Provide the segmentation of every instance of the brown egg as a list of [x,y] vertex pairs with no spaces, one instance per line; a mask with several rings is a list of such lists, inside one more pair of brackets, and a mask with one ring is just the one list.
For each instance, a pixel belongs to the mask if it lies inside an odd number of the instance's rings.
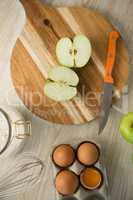
[[94,167],[89,167],[91,168],[86,168],[81,172],[80,176],[80,180],[81,184],[85,189],[92,190],[98,189],[102,184],[103,182],[103,175],[102,173],[98,168]]
[[59,193],[65,196],[70,195],[76,192],[79,186],[79,180],[77,175],[73,172],[69,170],[63,170],[57,174],[55,181],[55,185],[56,189],[58,192]]
[[53,161],[57,166],[62,167],[64,168],[69,166],[72,165],[73,161],[74,163],[75,158],[75,154],[73,149],[70,145],[66,144],[62,144],[58,146],[54,149],[52,156]]
[[81,163],[86,166],[94,165],[98,160],[100,155],[100,151],[97,145],[93,143],[89,142],[83,142],[85,143],[81,143],[78,148],[77,151],[77,157],[80,163]]

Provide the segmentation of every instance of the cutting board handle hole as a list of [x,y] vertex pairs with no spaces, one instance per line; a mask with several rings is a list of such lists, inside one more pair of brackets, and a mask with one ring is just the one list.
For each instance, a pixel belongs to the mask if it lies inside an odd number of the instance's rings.
[[49,26],[47,27],[51,27],[52,24],[51,23],[49,19],[45,18],[43,21],[44,25]]

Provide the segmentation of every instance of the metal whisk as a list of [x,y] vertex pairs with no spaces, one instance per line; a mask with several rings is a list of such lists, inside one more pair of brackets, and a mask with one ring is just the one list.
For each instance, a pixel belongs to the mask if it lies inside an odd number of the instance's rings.
[[39,158],[35,156],[30,153],[25,153],[17,157],[9,167],[8,167],[3,175],[0,175],[0,199],[2,198],[7,199],[12,196],[19,194],[19,193],[24,192],[28,190],[41,180],[42,175],[44,171],[45,166],[44,164]]

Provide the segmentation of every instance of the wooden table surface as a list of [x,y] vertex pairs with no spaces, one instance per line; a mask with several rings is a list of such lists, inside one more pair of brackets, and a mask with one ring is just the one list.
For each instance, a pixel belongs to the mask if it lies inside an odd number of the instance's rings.
[[[132,160],[133,150],[133,146],[125,142],[119,134],[119,124],[122,113],[112,109],[110,115],[108,123],[102,135],[98,137],[97,135],[98,125],[98,121],[94,121],[88,124],[80,126],[68,126],[54,125],[46,122],[32,115],[24,106],[16,94],[10,78],[10,60],[12,49],[25,21],[25,17],[24,12],[18,0],[1,0],[0,3],[0,104],[7,103],[16,107],[22,112],[26,119],[30,120],[33,125],[33,135],[31,139],[27,140],[19,150],[19,154],[23,151],[30,151],[34,152],[44,160],[51,150],[53,144],[55,144],[71,141],[79,137],[83,140],[90,139],[94,139],[101,144],[102,150],[102,157],[105,163],[108,173],[111,196],[111,200],[133,200],[133,164]],[[130,63],[132,66],[133,44],[132,36],[133,32],[133,0],[128,0],[124,1],[120,0],[69,0],[44,0],[45,3],[58,6],[69,5],[83,5],[99,11],[108,17],[118,28],[121,32],[129,50],[131,60]],[[39,200],[45,199],[50,200],[55,200],[53,190],[51,190],[51,180],[48,173],[47,173],[40,185],[39,185],[31,191],[22,195],[20,195],[15,199],[24,200],[30,200],[34,199]],[[132,111],[133,101],[133,77],[132,75],[133,71],[131,65],[131,69],[129,83],[129,93],[128,97],[124,97],[124,101],[123,106],[124,112]],[[15,198],[10,199],[14,200]]]

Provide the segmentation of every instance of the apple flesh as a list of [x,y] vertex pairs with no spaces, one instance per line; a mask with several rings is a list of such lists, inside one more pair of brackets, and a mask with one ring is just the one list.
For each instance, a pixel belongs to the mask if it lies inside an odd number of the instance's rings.
[[47,83],[46,84],[44,90],[46,95],[50,98],[56,101],[64,101],[72,99],[75,95],[76,97],[77,91],[76,87],[71,87],[67,85],[59,83],[49,82]]
[[72,43],[71,39],[70,39],[66,37],[65,37],[61,39],[60,39],[57,44],[56,49],[56,55],[59,63],[64,66],[69,67],[73,67],[74,65],[74,59],[72,54],[73,50],[72,51],[73,47]]
[[60,66],[53,69],[49,72],[49,78],[44,87],[44,91],[45,95],[52,99],[52,100],[59,101],[64,101],[72,99],[77,94],[77,90],[76,86],[78,85],[79,79],[77,75],[74,71],[70,69],[65,67],[60,67]]
[[69,68],[65,67],[61,66],[63,67],[58,66],[60,67],[55,67],[54,69],[49,72],[49,79],[56,82],[60,82],[65,84],[73,86],[77,86],[79,81],[79,79],[77,75],[74,71]]
[[60,64],[67,67],[78,67],[76,68],[84,67],[88,62],[91,56],[91,44],[88,38],[84,35],[83,35],[79,34],[81,35],[76,35],[73,40],[73,42],[70,38],[66,37],[60,39],[57,44],[56,48],[56,52],[57,58]]
[[126,114],[122,119],[120,123],[120,132],[124,139],[128,142],[132,144],[133,144],[133,112],[129,112],[131,113]]

